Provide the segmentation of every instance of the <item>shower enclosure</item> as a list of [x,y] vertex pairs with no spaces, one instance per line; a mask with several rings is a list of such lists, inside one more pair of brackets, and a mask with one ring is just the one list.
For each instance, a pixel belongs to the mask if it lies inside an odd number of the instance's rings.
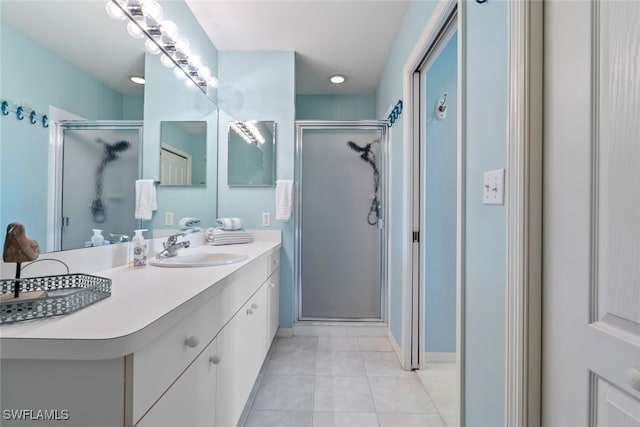
[[359,321],[378,322],[386,320],[386,236],[384,222],[386,207],[386,123],[377,121],[331,122],[297,122],[295,182],[296,186],[296,237],[295,266],[297,321]]
[[131,235],[133,230],[141,227],[140,221],[134,218],[135,202],[135,182],[141,175],[142,160],[141,156],[142,122],[114,121],[61,121],[59,124],[58,137],[56,201],[57,235],[55,239],[57,251],[84,247],[90,239],[93,229],[102,229],[106,241],[112,239],[108,233]]

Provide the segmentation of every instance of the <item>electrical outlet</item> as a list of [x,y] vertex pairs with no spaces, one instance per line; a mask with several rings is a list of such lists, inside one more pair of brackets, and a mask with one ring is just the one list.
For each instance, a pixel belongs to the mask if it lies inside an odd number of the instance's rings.
[[498,170],[488,171],[484,173],[483,186],[483,205],[504,205],[504,191],[505,169],[500,169]]
[[263,212],[262,215],[262,226],[270,226],[271,224],[271,216],[269,212]]
[[174,225],[174,216],[173,212],[165,212],[165,225]]

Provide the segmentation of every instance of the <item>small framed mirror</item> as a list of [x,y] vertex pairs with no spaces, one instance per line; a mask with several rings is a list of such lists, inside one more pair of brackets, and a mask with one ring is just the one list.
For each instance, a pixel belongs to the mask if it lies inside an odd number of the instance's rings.
[[161,121],[160,179],[160,185],[175,186],[206,186],[206,159],[207,123],[203,121]]
[[228,186],[274,186],[276,169],[275,161],[276,125],[274,121],[230,121],[228,128]]

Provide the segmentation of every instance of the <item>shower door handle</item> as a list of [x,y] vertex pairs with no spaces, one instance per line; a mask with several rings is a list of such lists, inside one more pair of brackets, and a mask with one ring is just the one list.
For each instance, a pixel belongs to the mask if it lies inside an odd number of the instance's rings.
[[69,225],[69,217],[65,216],[63,216],[62,219],[62,227],[68,227]]

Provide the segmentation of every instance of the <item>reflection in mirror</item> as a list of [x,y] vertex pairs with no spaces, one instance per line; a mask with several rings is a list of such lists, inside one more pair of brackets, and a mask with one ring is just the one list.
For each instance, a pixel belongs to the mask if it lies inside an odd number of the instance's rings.
[[[25,119],[20,121],[14,113],[0,116],[0,228],[3,232],[9,222],[23,222],[28,236],[38,241],[42,252],[82,247],[92,234],[91,228],[102,228],[105,240],[116,241],[108,234],[132,236],[134,222],[117,219],[126,217],[134,221],[131,203],[121,203],[112,188],[135,187],[135,177],[140,177],[140,166],[132,156],[140,150],[142,157],[142,178],[158,179],[159,120],[203,120],[204,114],[173,116],[161,115],[154,107],[159,92],[167,99],[196,99],[184,83],[167,82],[168,78],[152,78],[159,71],[148,63],[156,64],[177,81],[170,70],[161,66],[158,57],[145,53],[145,39],[133,40],[126,31],[126,22],[113,20],[105,12],[105,1],[48,0],[44,1],[2,0],[0,4],[0,78],[1,96],[13,110],[24,105]],[[143,140],[138,150],[132,137],[90,135],[83,149],[95,151],[85,178],[73,178],[87,187],[77,192],[64,191],[62,181],[68,172],[79,172],[78,165],[64,165],[71,153],[63,152],[61,138],[68,120],[90,122],[95,124],[144,122]],[[199,191],[207,195],[207,204],[197,214],[203,218],[216,218],[215,189],[215,159],[209,158],[207,186],[186,190],[182,187],[158,193],[158,204],[162,210],[170,210],[180,215],[173,207],[185,205],[182,192]],[[63,194],[67,196],[85,194],[77,205],[84,216],[103,221],[100,227],[81,225],[76,237],[64,239],[65,226],[79,225],[62,211]],[[207,109],[209,154],[215,156],[217,140],[217,107],[200,89],[194,88]],[[157,82],[153,89],[132,83],[131,75],[142,75]],[[132,165],[129,177],[117,172],[119,164],[126,160]],[[171,3],[171,11],[178,17],[186,4]],[[159,223],[145,221],[142,228],[150,228],[150,238]],[[33,125],[29,119],[30,110],[37,111],[38,119]],[[48,127],[43,126],[40,115],[48,115]],[[121,141],[130,142],[130,149],[117,151],[125,146]],[[154,136],[153,144],[147,148],[148,136]],[[147,115],[147,98],[153,103]]]
[[205,121],[161,121],[161,130],[160,171],[160,185],[192,185],[197,186],[206,184],[206,136],[207,130]]
[[228,124],[228,186],[275,186],[275,158],[276,126],[274,121],[233,121]]

